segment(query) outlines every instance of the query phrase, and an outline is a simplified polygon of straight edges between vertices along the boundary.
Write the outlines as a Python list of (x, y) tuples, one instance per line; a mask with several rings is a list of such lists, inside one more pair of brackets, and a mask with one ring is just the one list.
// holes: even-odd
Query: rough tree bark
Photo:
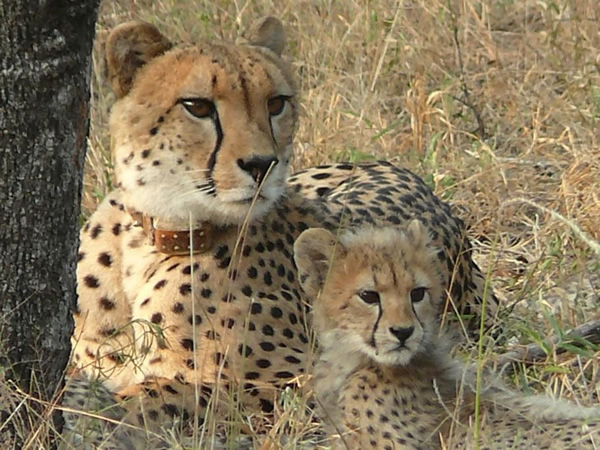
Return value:
[[(78, 219), (88, 124), (89, 79), (92, 43), (99, 0), (0, 0), (0, 383), (11, 383), (38, 399), (50, 400), (60, 387), (70, 351), (69, 339), (73, 328), (71, 313), (76, 301), (75, 261), (78, 244)], [(25, 442), (27, 433), (36, 428), (46, 413), (36, 416), (35, 409), (20, 408), (29, 415), (21, 424), (25, 430), (4, 423), (9, 412), (5, 403), (0, 405), (0, 427), (9, 432), (17, 449)], [(60, 416), (56, 411), (52, 416), (58, 431), (61, 424)], [(45, 411), (38, 401), (28, 406)]]

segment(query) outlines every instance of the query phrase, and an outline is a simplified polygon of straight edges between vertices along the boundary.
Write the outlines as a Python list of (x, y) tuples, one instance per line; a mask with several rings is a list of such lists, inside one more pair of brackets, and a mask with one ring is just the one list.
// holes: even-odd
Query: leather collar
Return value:
[(181, 225), (178, 227), (142, 213), (133, 211), (128, 211), (134, 221), (132, 226), (141, 226), (148, 238), (148, 243), (156, 247), (159, 252), (169, 255), (188, 255), (202, 253), (209, 251), (213, 246), (218, 231), (223, 230), (207, 222), (197, 222), (192, 230), (186, 229), (178, 230), (172, 228), (183, 228)]

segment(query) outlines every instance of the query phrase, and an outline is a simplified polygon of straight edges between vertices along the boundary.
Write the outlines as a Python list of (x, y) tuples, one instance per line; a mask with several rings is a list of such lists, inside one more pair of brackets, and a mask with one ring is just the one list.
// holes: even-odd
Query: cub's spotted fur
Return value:
[(480, 439), (474, 439), (475, 377), (473, 370), (449, 356), (450, 347), (447, 336), (440, 332), (440, 321), (444, 308), (444, 265), (426, 227), (416, 220), (403, 229), (361, 227), (358, 231), (342, 233), (339, 237), (324, 229), (312, 229), (301, 234), (295, 245), (295, 257), (303, 288), (313, 301), (313, 322), (320, 344), (320, 355), (315, 367), (314, 389), (335, 448), (420, 449), (450, 448), (515, 449), (593, 449), (600, 441), (600, 408), (582, 408), (565, 402), (539, 397), (527, 397), (507, 389), (488, 374), (481, 394)]
[[(333, 230), (366, 222), (378, 225), (400, 225), (417, 216), (435, 233), (449, 305), (447, 310), (477, 315), (483, 299), (483, 277), (472, 261), (463, 225), (415, 174), (384, 162), (362, 165), (340, 164), (309, 169), (286, 182), (297, 118), (296, 91), (288, 68), (280, 56), (284, 42), (282, 27), (278, 20), (269, 17), (255, 26), (246, 45), (217, 42), (175, 46), (152, 25), (137, 22), (120, 25), (109, 36), (106, 47), (109, 78), (117, 97), (110, 120), (117, 188), (102, 202), (82, 230), (78, 269), (79, 294), (72, 360), (77, 372), (67, 389), (66, 404), (77, 409), (89, 409), (83, 379), (99, 380), (119, 400), (127, 424), (153, 431), (181, 422), (185, 431), (202, 424), (208, 408), (215, 417), (238, 408), (270, 414), (274, 409), (279, 389), (310, 370), (310, 324), (306, 315), (311, 306), (301, 294), (293, 258), (293, 243), (305, 228), (320, 226)], [(79, 426), (71, 414), (66, 428), (73, 430)], [(490, 295), (488, 312), (493, 315), (495, 298)]]

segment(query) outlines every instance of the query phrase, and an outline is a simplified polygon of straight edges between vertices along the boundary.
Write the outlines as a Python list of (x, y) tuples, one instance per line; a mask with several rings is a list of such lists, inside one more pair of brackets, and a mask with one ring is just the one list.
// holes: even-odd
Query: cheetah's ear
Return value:
[(250, 29), (248, 40), (253, 45), (265, 47), (269, 49), (279, 56), (281, 55), (284, 49), (286, 40), (283, 25), (277, 18), (268, 16), (255, 23)]
[(406, 235), (411, 243), (416, 247), (425, 247), (429, 245), (431, 241), (431, 237), (427, 228), (422, 222), (417, 219), (413, 219), (408, 226), (406, 230)]
[(294, 260), (298, 269), (299, 281), (302, 288), (308, 297), (312, 300), (316, 299), (325, 282), (329, 267), (333, 260), (334, 252), (339, 255), (344, 250), (341, 244), (337, 240), (334, 234), (322, 228), (313, 228), (305, 231), (299, 236), (294, 245)]
[(131, 89), (137, 71), (145, 64), (154, 58), (166, 52), (172, 47), (172, 43), (151, 24), (137, 21), (122, 24), (113, 29), (107, 39), (105, 51), (108, 78), (112, 88), (118, 98), (125, 96)]

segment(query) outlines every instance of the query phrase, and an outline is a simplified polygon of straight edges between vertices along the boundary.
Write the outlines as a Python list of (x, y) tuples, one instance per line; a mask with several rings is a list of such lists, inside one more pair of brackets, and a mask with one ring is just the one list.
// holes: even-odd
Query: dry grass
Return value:
[[(221, 38), (233, 40), (257, 17), (274, 14), (286, 24), (289, 41), (288, 51), (298, 75), (303, 111), (296, 147), (295, 168), (339, 160), (390, 159), (421, 174), (441, 197), (455, 204), (469, 224), (479, 251), (478, 259), (488, 270), (499, 297), (515, 311), (505, 323), (512, 344), (540, 342), (548, 335), (560, 335), (570, 328), (598, 316), (600, 288), (600, 74), (600, 12), (596, 0), (501, 0), (490, 2), (480, 0), (342, 1), (299, 0), (295, 2), (255, 1), (202, 2), (185, 0), (104, 1), (98, 26), (99, 43), (113, 25), (135, 18), (155, 23), (164, 33), (181, 41)], [(520, 389), (573, 399), (584, 404), (599, 402), (600, 353), (593, 349), (557, 357), (549, 347), (547, 359), (514, 375), (512, 380)], [(107, 115), (113, 99), (104, 81), (100, 54), (96, 53), (93, 80), (93, 109), (84, 198), (87, 215), (112, 187)], [(303, 399), (290, 399), (281, 416), (292, 414)]]

